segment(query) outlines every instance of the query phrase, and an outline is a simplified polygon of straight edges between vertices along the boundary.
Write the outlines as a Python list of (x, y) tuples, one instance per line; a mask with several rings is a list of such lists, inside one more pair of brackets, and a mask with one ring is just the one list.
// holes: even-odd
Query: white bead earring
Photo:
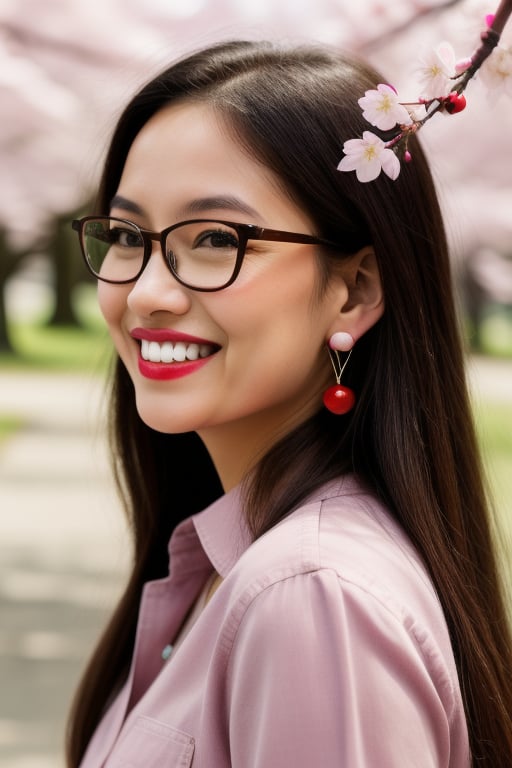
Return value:
[[(349, 333), (343, 332), (337, 332), (331, 336), (328, 346), (329, 353), (335, 374), (337, 383), (329, 387), (324, 393), (323, 398), (323, 402), (326, 408), (331, 412), (337, 415), (343, 415), (347, 413), (354, 407), (356, 398), (353, 390), (345, 386), (340, 383), (343, 372), (349, 360), (354, 344), (354, 339)], [(339, 356), (339, 352), (348, 352), (348, 356), (342, 366)]]
[(329, 341), (329, 346), (331, 350), (337, 351), (341, 351), (346, 352), (351, 351), (354, 345), (354, 340), (351, 334), (346, 332), (335, 332), (331, 337)]

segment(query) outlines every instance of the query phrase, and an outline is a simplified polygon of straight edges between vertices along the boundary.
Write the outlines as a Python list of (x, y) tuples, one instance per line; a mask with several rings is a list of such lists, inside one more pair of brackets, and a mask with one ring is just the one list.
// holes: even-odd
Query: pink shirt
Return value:
[[(350, 477), (326, 485), (292, 514), (253, 544), (245, 526), (236, 489), (178, 527), (170, 540), (170, 577), (146, 584), (140, 609), (135, 651), (129, 679), (99, 725), (80, 768), (352, 768), (468, 768), (470, 764), (467, 731), (456, 670), (444, 617), (432, 584), (411, 544), (380, 504)], [(214, 568), (225, 579), (168, 662), (162, 661), (162, 650), (175, 636)]]

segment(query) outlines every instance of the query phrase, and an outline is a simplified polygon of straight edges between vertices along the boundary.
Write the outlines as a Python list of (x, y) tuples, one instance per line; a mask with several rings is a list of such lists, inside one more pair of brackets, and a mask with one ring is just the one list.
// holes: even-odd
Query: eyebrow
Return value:
[(188, 214), (199, 214), (214, 210), (227, 210), (248, 215), (254, 218), (261, 218), (257, 211), (239, 198), (227, 195), (216, 196), (194, 199), (181, 209), (179, 213)]
[(112, 199), (110, 204), (110, 208), (118, 208), (126, 211), (132, 213), (139, 215), (144, 216), (144, 210), (136, 203), (120, 195), (115, 195)]
[[(227, 195), (220, 195), (194, 199), (190, 201), (180, 209), (178, 213), (180, 217), (183, 216), (201, 214), (214, 210), (227, 210), (247, 215), (255, 219), (261, 218), (257, 211), (239, 198)], [(111, 199), (110, 208), (116, 208), (145, 217), (145, 212), (143, 208), (136, 203), (120, 195), (116, 195)]]

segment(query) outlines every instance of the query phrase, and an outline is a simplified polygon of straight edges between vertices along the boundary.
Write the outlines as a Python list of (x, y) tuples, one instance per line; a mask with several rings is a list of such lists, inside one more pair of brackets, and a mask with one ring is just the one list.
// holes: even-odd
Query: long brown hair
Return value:
[[(355, 348), (347, 381), (358, 393), (358, 404), (350, 416), (339, 420), (323, 409), (275, 445), (263, 459), (245, 489), (247, 518), (256, 538), (296, 507), (316, 486), (346, 470), (356, 472), (388, 506), (422, 555), (439, 595), (451, 636), (464, 701), (474, 762), (486, 768), (504, 768), (512, 763), (512, 652), (505, 607), (491, 535), (481, 468), (465, 381), (463, 353), (454, 305), (448, 251), (440, 211), (427, 163), (417, 141), (410, 145), (414, 160), (403, 168), (397, 181), (382, 178), (366, 185), (336, 170), (344, 141), (366, 130), (356, 99), (382, 79), (364, 64), (313, 46), (284, 49), (265, 43), (224, 43), (181, 60), (154, 79), (135, 96), (119, 120), (106, 161), (98, 202), (100, 212), (107, 212), (132, 141), (151, 115), (177, 99), (205, 100), (222, 115), (237, 141), (281, 178), (285, 190), (314, 220), (318, 235), (339, 242), (372, 244), (378, 258), (386, 301), (385, 315)], [(178, 521), (205, 506), (223, 492), (203, 444), (194, 434), (162, 435), (144, 425), (136, 412), (133, 385), (119, 359), (114, 373), (111, 429), (115, 470), (133, 530), (134, 560), (130, 582), (82, 680), (69, 723), (68, 768), (76, 768), (108, 701), (125, 679), (132, 653), (139, 600), (144, 582), (167, 573), (167, 540)], [(191, 490), (185, 504), (173, 509), (172, 477)], [(325, 255), (325, 269), (332, 267), (332, 254)], [(186, 476), (202, 481), (186, 483)]]

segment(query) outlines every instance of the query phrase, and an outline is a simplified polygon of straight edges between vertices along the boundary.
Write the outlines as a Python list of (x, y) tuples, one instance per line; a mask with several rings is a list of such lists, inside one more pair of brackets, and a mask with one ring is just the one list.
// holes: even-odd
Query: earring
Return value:
[(354, 344), (354, 339), (350, 333), (344, 332), (335, 332), (331, 337), (329, 341), (329, 349), (334, 350), (348, 352), (353, 348)]
[[(341, 377), (349, 361), (354, 343), (354, 339), (350, 334), (343, 332), (339, 332), (330, 337), (328, 350), (334, 371), (337, 384), (329, 387), (324, 393), (323, 398), (323, 402), (326, 408), (331, 412), (337, 415), (343, 415), (349, 412), (355, 405), (355, 395), (352, 389), (340, 384)], [(349, 353), (343, 365), (341, 365), (339, 354), (340, 351)]]

